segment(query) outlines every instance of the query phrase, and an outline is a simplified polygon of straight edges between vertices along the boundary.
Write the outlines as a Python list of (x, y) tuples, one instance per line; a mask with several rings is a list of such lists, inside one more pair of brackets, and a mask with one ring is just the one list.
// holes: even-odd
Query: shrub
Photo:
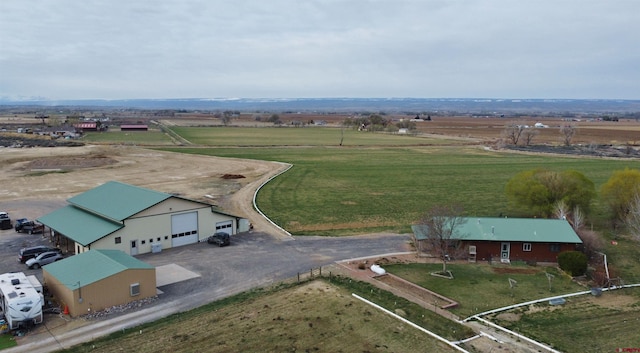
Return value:
[(585, 274), (587, 269), (587, 258), (585, 254), (581, 252), (577, 251), (566, 251), (568, 252), (563, 252), (558, 255), (558, 263), (560, 268), (564, 271), (569, 273), (573, 276), (580, 276)]

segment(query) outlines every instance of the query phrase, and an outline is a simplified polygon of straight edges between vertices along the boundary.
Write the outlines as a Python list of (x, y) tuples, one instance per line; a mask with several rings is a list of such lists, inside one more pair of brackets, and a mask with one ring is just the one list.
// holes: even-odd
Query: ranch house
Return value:
[[(583, 242), (566, 220), (554, 219), (496, 218), (465, 218), (463, 223), (456, 230), (457, 234), (452, 240), (457, 242), (464, 251), (464, 257), (471, 262), (480, 261), (497, 261), (508, 262), (516, 260), (530, 262), (557, 262), (558, 254), (565, 251), (576, 251)], [(427, 238), (425, 228), (418, 225), (411, 226), (420, 249), (428, 253)]]
[(225, 232), (231, 235), (248, 230), (248, 223), (246, 219), (221, 212), (212, 205), (115, 181), (111, 181), (66, 200), (70, 204), (36, 219), (49, 229), (49, 236), (54, 243), (64, 250), (78, 254), (94, 249), (120, 250), (132, 256), (143, 253), (158, 252), (165, 249), (204, 241), (215, 232)]

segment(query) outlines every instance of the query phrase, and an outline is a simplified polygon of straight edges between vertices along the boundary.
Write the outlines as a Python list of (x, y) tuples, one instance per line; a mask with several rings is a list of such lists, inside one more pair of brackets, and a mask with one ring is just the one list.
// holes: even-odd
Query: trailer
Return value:
[(43, 313), (44, 297), (42, 291), (42, 286), (35, 276), (27, 276), (21, 272), (7, 273), (0, 275), (0, 308), (10, 331), (22, 327), (27, 328), (43, 322)]

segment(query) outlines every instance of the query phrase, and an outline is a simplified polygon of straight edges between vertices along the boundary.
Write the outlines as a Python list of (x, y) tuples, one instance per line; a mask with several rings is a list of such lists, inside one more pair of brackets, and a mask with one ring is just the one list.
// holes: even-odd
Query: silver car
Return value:
[(37, 257), (27, 260), (25, 264), (31, 269), (34, 268), (39, 268), (47, 264), (63, 259), (63, 255), (58, 252), (54, 251), (48, 251), (50, 252), (45, 252), (38, 255)]

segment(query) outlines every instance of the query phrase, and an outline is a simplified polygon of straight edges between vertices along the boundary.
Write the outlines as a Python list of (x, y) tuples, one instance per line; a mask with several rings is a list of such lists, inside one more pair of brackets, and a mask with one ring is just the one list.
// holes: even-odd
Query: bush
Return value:
[(580, 276), (585, 274), (587, 269), (587, 258), (585, 254), (581, 252), (575, 251), (567, 251), (559, 254), (558, 259), (558, 263), (560, 268), (564, 271), (569, 273), (573, 276)]

